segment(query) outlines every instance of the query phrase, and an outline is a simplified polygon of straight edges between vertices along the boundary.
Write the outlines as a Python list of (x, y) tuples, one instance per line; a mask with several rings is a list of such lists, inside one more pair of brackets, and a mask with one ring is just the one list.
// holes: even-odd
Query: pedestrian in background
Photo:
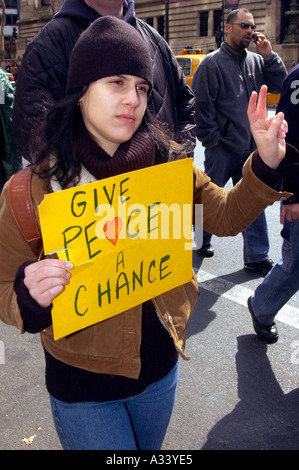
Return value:
[[(229, 13), (225, 27), (227, 38), (220, 48), (206, 56), (199, 65), (193, 78), (192, 87), (196, 97), (196, 130), (197, 136), (205, 148), (205, 157), (204, 166), (206, 174), (219, 186), (225, 186), (231, 177), (234, 185), (242, 178), (242, 167), (247, 157), (255, 148), (255, 143), (250, 131), (250, 127), (246, 112), (248, 101), (252, 91), (258, 92), (263, 84), (268, 85), (268, 91), (274, 93), (280, 92), (282, 82), (286, 74), (286, 69), (281, 59), (272, 49), (271, 44), (263, 33), (255, 33), (255, 27), (253, 15), (247, 9), (238, 9)], [(244, 259), (244, 268), (265, 274), (272, 268), (273, 264), (268, 255), (269, 243), (266, 219), (263, 212), (252, 225), (243, 233), (244, 243), (243, 255)], [(202, 246), (197, 252), (202, 256), (209, 257), (213, 256), (214, 252), (211, 242), (211, 234), (204, 232)], [(248, 52), (247, 48), (252, 40), (254, 33), (257, 37), (256, 48), (257, 53)]]
[[(271, 343), (277, 341), (279, 336), (278, 330), (274, 320), (279, 311), (298, 290), (299, 286), (299, 177), (298, 172), (289, 173), (284, 177), (289, 179), (288, 186), (294, 194), (293, 196), (282, 203), (280, 221), (283, 225), (281, 235), (283, 239), (282, 248), (282, 256), (275, 264), (263, 281), (256, 289), (254, 293), (248, 300), (248, 306), (252, 317), (254, 329), (258, 336)], [(299, 150), (299, 142), (298, 126), (299, 114), (299, 65), (296, 65), (289, 73), (283, 82), (280, 99), (277, 108), (277, 112), (282, 111), (288, 123), (288, 133), (285, 141)], [(297, 169), (299, 166), (299, 153), (297, 153)]]
[(217, 28), (215, 34), (215, 39), (217, 47), (218, 48), (220, 48), (223, 38), (223, 32), (220, 27), (221, 26), (217, 26)]
[(155, 116), (169, 125), (169, 131), (174, 139), (179, 142), (189, 141), (191, 156), (196, 143), (194, 112), (194, 95), (188, 86), (184, 75), (172, 51), (165, 40), (160, 36), (156, 30), (141, 20), (135, 17), (134, 0), (65, 0), (60, 10), (54, 17), (33, 39), (27, 48), (19, 71), (13, 115), (13, 133), (15, 141), (23, 156), (28, 161), (30, 157), (28, 145), (30, 141), (31, 132), (34, 123), (45, 109), (64, 97), (69, 60), (72, 50), (81, 33), (96, 19), (104, 15), (115, 16), (134, 26), (142, 37), (150, 53), (154, 72), (154, 87), (149, 103), (149, 107)]
[(11, 66), (11, 73), (13, 74), (15, 82), (17, 81), (18, 75), (18, 67), (16, 62), (12, 62), (14, 63)]
[[(54, 341), (51, 313), (53, 299), (72, 281), (71, 274), (72, 264), (53, 255), (42, 259), (39, 253), (34, 256), (17, 225), (11, 212), (8, 195), (11, 179), (4, 188), (1, 200), (3, 208), (0, 214), (0, 318), (7, 323), (19, 327), (22, 332), (40, 333), (46, 360), (46, 385), (49, 392), (55, 425), (64, 449), (141, 450), (155, 450), (161, 447), (173, 409), (178, 378), (178, 356), (187, 359), (184, 353), (187, 323), (198, 298), (197, 280), (190, 265), (190, 282), (162, 294), (151, 300), (63, 338)], [(67, 80), (66, 97), (49, 110), (47, 117), (36, 130), (36, 139), (32, 146), (32, 191), (34, 208), (38, 206), (46, 194), (123, 173), (187, 157), (183, 147), (170, 141), (168, 133), (164, 133), (159, 121), (149, 115), (147, 104), (153, 85), (152, 65), (147, 47), (136, 29), (120, 19), (104, 16), (96, 21), (81, 35), (72, 52)], [(292, 193), (276, 191), (262, 182), (270, 170), (280, 181), (279, 173), (275, 170), (284, 157), (286, 124), (282, 114), (271, 120), (266, 119), (266, 86), (261, 93), (257, 107), (255, 93), (250, 100), (249, 115), (259, 150), (246, 163), (242, 182), (228, 192), (212, 183), (206, 175), (193, 165), (193, 191), (195, 204), (203, 204), (206, 209), (203, 219), (204, 227), (219, 236), (233, 235), (244, 229), (265, 207), (284, 196), (289, 197)]]

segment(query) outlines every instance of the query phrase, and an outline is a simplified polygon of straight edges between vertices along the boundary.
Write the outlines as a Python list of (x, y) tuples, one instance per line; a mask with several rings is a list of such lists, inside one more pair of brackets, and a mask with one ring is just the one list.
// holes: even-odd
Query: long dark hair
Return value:
[[(76, 91), (69, 95), (49, 109), (46, 114), (39, 122), (34, 132), (30, 150), (35, 172), (42, 178), (50, 178), (54, 177), (60, 184), (63, 189), (67, 187), (78, 183), (80, 176), (81, 166), (79, 156), (76, 150), (76, 136), (80, 133), (84, 132), (85, 127), (80, 109), (78, 103), (85, 91), (85, 88)], [(154, 141), (156, 150), (156, 164), (163, 163), (175, 159), (182, 152), (182, 148), (171, 143), (167, 126), (154, 117), (147, 109), (143, 119), (143, 124), (147, 129)]]

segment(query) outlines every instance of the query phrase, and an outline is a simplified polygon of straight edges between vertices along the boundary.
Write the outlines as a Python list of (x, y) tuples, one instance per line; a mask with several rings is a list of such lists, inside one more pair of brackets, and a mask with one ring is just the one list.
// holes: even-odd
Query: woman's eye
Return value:
[(115, 84), (121, 86), (123, 83), (123, 81), (118, 79), (116, 80), (111, 81), (112, 84)]
[(136, 87), (137, 91), (141, 92), (142, 93), (147, 93), (148, 91), (148, 87), (144, 85), (141, 85)]

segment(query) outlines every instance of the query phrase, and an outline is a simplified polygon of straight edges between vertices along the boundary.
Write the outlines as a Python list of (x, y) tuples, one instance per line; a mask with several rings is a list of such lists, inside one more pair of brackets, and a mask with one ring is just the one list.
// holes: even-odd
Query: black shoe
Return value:
[(198, 254), (204, 257), (210, 257), (214, 256), (214, 252), (213, 248), (211, 244), (206, 244), (208, 245), (202, 245), (202, 247), (201, 248), (197, 250)]
[(264, 325), (259, 322), (256, 318), (253, 311), (251, 304), (251, 297), (249, 297), (247, 302), (249, 311), (252, 317), (253, 327), (257, 335), (261, 338), (265, 340), (269, 343), (273, 343), (277, 342), (279, 336), (277, 328), (275, 322), (271, 325)]
[(269, 273), (274, 265), (274, 262), (270, 259), (269, 258), (258, 262), (248, 263), (244, 264), (244, 269), (247, 270), (255, 271), (257, 272), (265, 275)]

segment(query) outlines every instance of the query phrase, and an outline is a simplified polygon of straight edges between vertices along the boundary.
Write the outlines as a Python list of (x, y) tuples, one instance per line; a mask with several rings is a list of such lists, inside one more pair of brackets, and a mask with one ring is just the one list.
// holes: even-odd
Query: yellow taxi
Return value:
[(280, 98), (280, 94), (276, 94), (268, 93), (267, 96), (267, 105), (270, 106), (276, 106), (278, 103)]
[(193, 77), (196, 69), (200, 62), (206, 55), (202, 53), (202, 49), (192, 49), (186, 48), (182, 50), (182, 54), (175, 56), (185, 75), (188, 85), (191, 87)]

